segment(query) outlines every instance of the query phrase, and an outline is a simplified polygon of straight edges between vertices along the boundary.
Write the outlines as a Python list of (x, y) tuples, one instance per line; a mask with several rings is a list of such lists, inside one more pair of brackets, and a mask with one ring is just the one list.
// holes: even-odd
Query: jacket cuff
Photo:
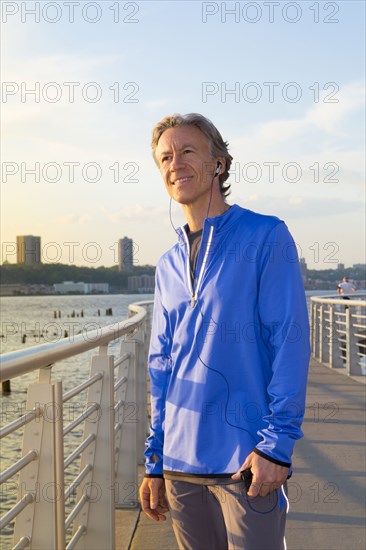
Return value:
[(254, 453), (271, 462), (278, 465), (289, 468), (291, 467), (291, 463), (285, 462), (275, 459), (259, 450), (260, 449), (254, 448), (253, 451)]

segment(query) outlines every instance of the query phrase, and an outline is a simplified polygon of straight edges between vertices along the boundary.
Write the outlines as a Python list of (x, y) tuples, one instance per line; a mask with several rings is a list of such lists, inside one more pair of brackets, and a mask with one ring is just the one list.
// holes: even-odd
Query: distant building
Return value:
[(129, 272), (133, 270), (133, 240), (127, 237), (118, 240), (118, 267), (119, 271)]
[(64, 283), (58, 283), (53, 285), (54, 287), (55, 293), (60, 294), (81, 293), (79, 294), (98, 293), (109, 293), (109, 283), (90, 283), (67, 281), (62, 282)]
[(38, 284), (0, 284), (0, 296), (28, 295), (37, 295), (42, 294), (49, 295), (54, 293), (54, 289), (52, 285)]
[(128, 276), (128, 290), (133, 292), (150, 294), (148, 293), (154, 293), (155, 285), (155, 275), (150, 275), (145, 274), (137, 276)]
[(41, 238), (37, 236), (28, 235), (26, 236), (17, 236), (17, 263), (20, 264), (32, 265), (41, 263)]
[(105, 294), (109, 293), (109, 284), (107, 283), (84, 283), (84, 292), (86, 293)]
[(19, 294), (24, 293), (25, 287), (25, 285), (19, 284), (1, 284), (0, 287), (0, 296), (10, 296)]
[(61, 283), (54, 284), (55, 293), (63, 294), (74, 293), (84, 293), (84, 289), (85, 283), (83, 282), (78, 282), (76, 283), (72, 281), (65, 281)]
[(340, 263), (338, 264), (337, 265), (337, 269), (343, 271), (345, 270), (345, 265), (344, 263)]

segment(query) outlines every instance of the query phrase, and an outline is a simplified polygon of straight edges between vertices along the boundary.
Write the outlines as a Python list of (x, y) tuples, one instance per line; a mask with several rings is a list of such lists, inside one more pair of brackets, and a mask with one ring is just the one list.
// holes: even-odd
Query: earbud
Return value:
[(221, 162), (217, 162), (215, 172), (215, 176), (219, 174), (220, 172), (221, 166), (222, 166)]

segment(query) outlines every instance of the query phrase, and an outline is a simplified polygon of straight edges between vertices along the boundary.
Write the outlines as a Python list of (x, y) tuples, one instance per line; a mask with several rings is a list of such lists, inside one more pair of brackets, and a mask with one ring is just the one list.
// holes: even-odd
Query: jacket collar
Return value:
[[(211, 226), (215, 227), (214, 228), (214, 234), (217, 235), (222, 232), (226, 231), (233, 225), (240, 215), (242, 208), (235, 204), (233, 204), (226, 212), (218, 216), (213, 217), (205, 219), (203, 229), (203, 235), (208, 231)], [(179, 245), (184, 246), (186, 245), (186, 240), (184, 234), (188, 235), (188, 223), (177, 228), (178, 240)]]

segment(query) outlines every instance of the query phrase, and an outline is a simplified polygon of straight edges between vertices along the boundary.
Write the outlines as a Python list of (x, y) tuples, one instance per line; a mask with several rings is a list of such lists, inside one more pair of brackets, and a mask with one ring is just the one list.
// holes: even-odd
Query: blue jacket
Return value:
[(295, 441), (302, 437), (301, 425), (304, 412), (307, 375), (310, 352), (308, 317), (304, 291), (295, 244), (285, 224), (276, 217), (261, 215), (234, 205), (224, 215), (204, 220), (201, 249), (198, 254), (193, 290), (190, 277), (189, 246), (185, 226), (178, 229), (178, 243), (162, 256), (157, 265), (153, 321), (148, 364), (151, 386), (151, 424), (146, 446), (146, 475), (161, 475), (163, 470), (203, 475), (233, 473), (237, 471), (249, 453), (254, 450), (277, 463), (290, 466)]

